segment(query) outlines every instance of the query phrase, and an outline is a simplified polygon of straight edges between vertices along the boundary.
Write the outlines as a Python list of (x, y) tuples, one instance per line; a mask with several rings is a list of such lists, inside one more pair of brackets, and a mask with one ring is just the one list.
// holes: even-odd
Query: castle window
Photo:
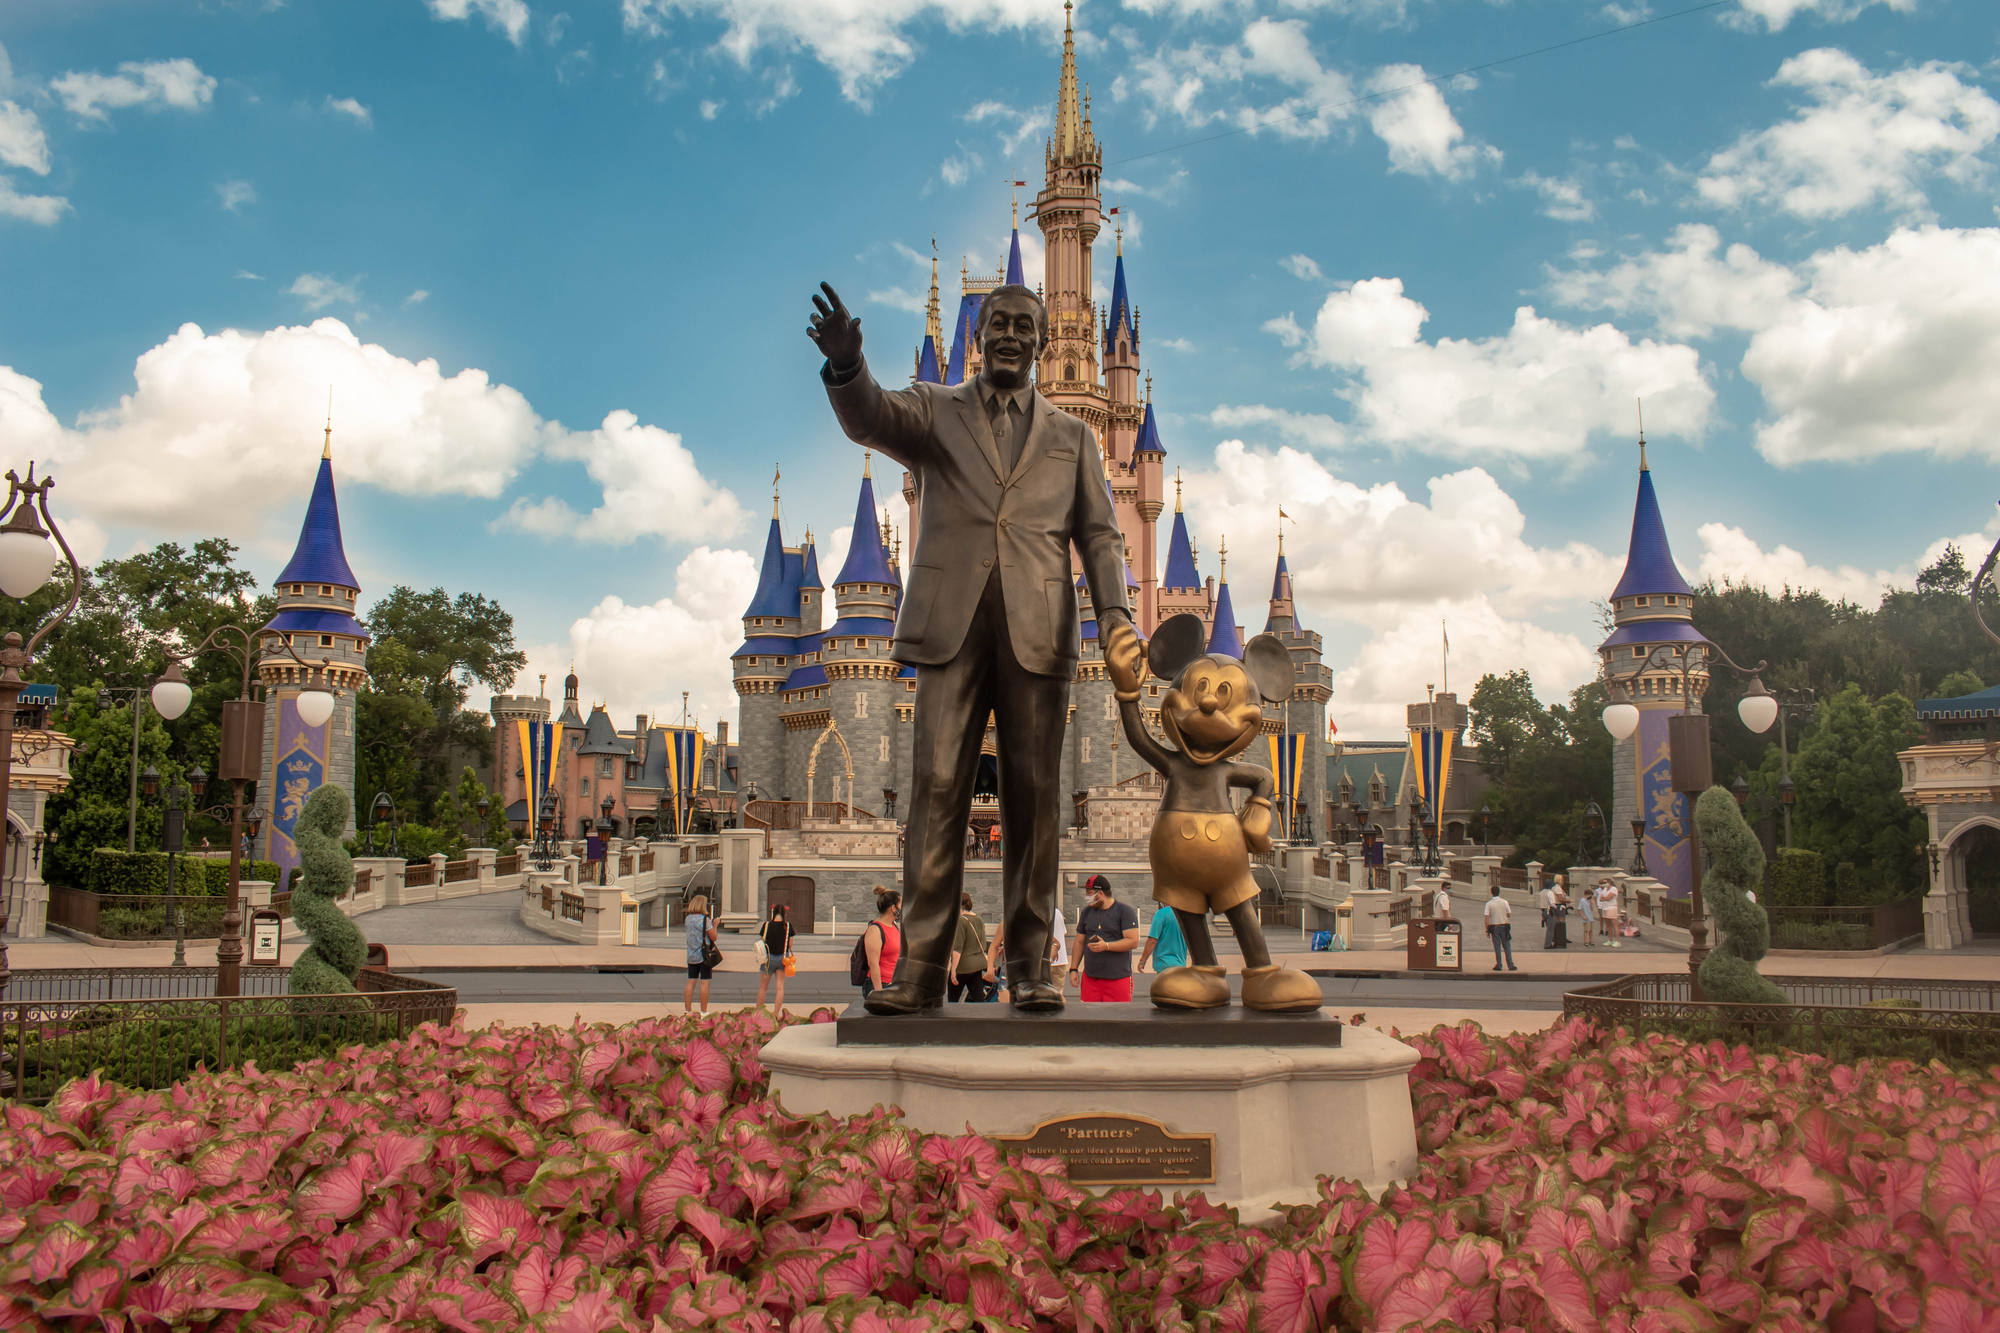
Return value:
[(1632, 650), (1632, 654), (1635, 658), (1646, 657), (1646, 648), (1642, 645), (1635, 645)]
[(325, 596), (333, 596), (333, 589), (327, 585), (321, 585), (320, 590), (320, 595)]
[(906, 692), (913, 693), (917, 690), (917, 683), (913, 678), (905, 681), (906, 688)]
[(1638, 607), (1643, 607), (1649, 605), (1649, 597), (1641, 596), (1634, 599), (1634, 605)]
[(754, 668), (758, 663), (757, 657), (752, 656), (747, 659), (747, 665)]
[(329, 634), (323, 634), (319, 636), (320, 646), (325, 647), (331, 647), (333, 644), (333, 636)]

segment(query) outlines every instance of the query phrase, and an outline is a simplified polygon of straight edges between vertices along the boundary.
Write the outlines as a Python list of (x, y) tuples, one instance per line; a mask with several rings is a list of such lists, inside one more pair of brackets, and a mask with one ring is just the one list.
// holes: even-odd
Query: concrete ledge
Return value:
[[(1373, 1193), (1413, 1173), (1418, 1161), (1407, 1073), (1417, 1060), (1416, 1050), (1372, 1028), (1347, 1027), (1340, 1047), (1288, 1048), (839, 1046), (834, 1023), (786, 1028), (759, 1052), (775, 1095), (790, 1114), (860, 1115), (880, 1106), (896, 1107), (910, 1126), (928, 1132), (1027, 1135), (1049, 1121), (1075, 1116), (1120, 1116), (1153, 1121), (1176, 1135), (1214, 1135), (1214, 1182), (1152, 1181), (1163, 1190), (1192, 1189), (1236, 1208), (1246, 1223), (1270, 1222), (1278, 1205), (1312, 1201), (1321, 1174), (1357, 1180)], [(1119, 1186), (1084, 1184), (1099, 1191)]]

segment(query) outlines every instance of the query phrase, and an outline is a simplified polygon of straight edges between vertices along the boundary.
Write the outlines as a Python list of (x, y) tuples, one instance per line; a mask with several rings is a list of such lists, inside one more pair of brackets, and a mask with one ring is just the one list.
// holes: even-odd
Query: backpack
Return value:
[(855, 945), (850, 958), (850, 984), (858, 987), (867, 984), (869, 980), (868, 961), (865, 949), (866, 930), (870, 927), (880, 930), (879, 924), (871, 920), (864, 928)]

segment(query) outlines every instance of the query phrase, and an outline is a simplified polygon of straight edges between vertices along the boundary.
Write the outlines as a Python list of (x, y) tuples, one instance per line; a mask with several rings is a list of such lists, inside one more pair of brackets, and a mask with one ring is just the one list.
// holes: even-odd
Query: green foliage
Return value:
[(1780, 949), (1857, 951), (1872, 948), (1872, 933), (1867, 925), (1844, 922), (1811, 922), (1781, 921), (1771, 924), (1771, 947)]
[(1795, 848), (1779, 850), (1769, 877), (1769, 902), (1777, 906), (1828, 906), (1824, 861), (1818, 852)]
[[(93, 852), (100, 847), (125, 848), (132, 763), (133, 712), (130, 706), (104, 706), (92, 695), (74, 699), (65, 731), (80, 743), (78, 752), (71, 754), (71, 786), (49, 798), (45, 819), (56, 840), (45, 850), (44, 875), (52, 883), (86, 888)], [(171, 738), (149, 706), (141, 710), (137, 765), (177, 773), (169, 757)], [(136, 823), (137, 849), (158, 849), (162, 819), (158, 802), (139, 800)]]
[[(1513, 671), (1504, 676), (1486, 675), (1475, 687), (1470, 700), (1472, 738), (1480, 747), (1480, 763), (1495, 783), (1485, 799), (1493, 811), (1492, 840), (1517, 845), (1509, 863), (1518, 866), (1538, 859), (1553, 872), (1567, 869), (1574, 860), (1587, 806), (1594, 799), (1609, 818), (1612, 741), (1599, 719), (1606, 700), (1601, 683), (1592, 682), (1575, 690), (1567, 703), (1544, 707), (1535, 696), (1528, 671)], [(1602, 829), (1584, 849), (1586, 860), (1602, 855)]]
[[(98, 937), (109, 940), (153, 940), (172, 939), (176, 935), (172, 902), (154, 901), (141, 906), (102, 906), (98, 915)], [(181, 904), (182, 922), (181, 935), (188, 939), (220, 938), (222, 919), (227, 909), (226, 899), (218, 896), (183, 900)]]
[(1907, 805), (1901, 794), (1902, 770), (1896, 753), (1920, 742), (1921, 734), (1912, 704), (1898, 693), (1871, 702), (1858, 685), (1850, 685), (1822, 703), (1819, 720), (1801, 742), (1792, 770), (1798, 792), (1793, 821), (1798, 842), (1820, 851), (1830, 863), (1853, 862), (1863, 880), (1882, 889), (1884, 898), (1899, 897), (1922, 887), (1925, 866), (1915, 849), (1928, 839), (1925, 815)]
[(1935, 698), (1956, 698), (1981, 691), (1987, 687), (1978, 675), (1971, 671), (1962, 670), (1950, 673), (1936, 688)]
[[(98, 894), (119, 895), (166, 895), (168, 891), (168, 855), (162, 852), (125, 853), (122, 849), (98, 848), (91, 855), (81, 887)], [(193, 897), (227, 893), (227, 866), (212, 867), (200, 858), (181, 855), (174, 859), (174, 891), (179, 895)]]
[(294, 836), (299, 851), (303, 873), (292, 893), (293, 921), (314, 941), (291, 966), (290, 987), (292, 995), (352, 992), (356, 975), (366, 960), (366, 942), (356, 925), (336, 906), (336, 899), (351, 890), (354, 876), (351, 859), (339, 841), (348, 820), (349, 798), (344, 789), (326, 783), (311, 793), (296, 824)]
[(1851, 906), (1867, 905), (1867, 897), (1859, 872), (1852, 862), (1841, 862), (1835, 867), (1832, 897), (1832, 905)]
[(1703, 881), (1709, 907), (1719, 928), (1720, 940), (1699, 968), (1698, 979), (1707, 1000), (1723, 1003), (1781, 1005), (1789, 1002), (1781, 990), (1757, 971), (1755, 964), (1767, 954), (1771, 930), (1765, 908), (1750, 897), (1764, 881), (1764, 853), (1728, 790), (1713, 786), (1696, 801), (1695, 821), (1704, 846), (1713, 854), (1713, 864)]
[[(463, 835), (448, 829), (440, 829), (420, 824), (408, 824), (398, 831), (398, 850), (407, 862), (426, 862), (432, 855), (443, 854), (450, 860), (462, 859), (467, 843)], [(387, 854), (386, 849), (378, 838), (377, 854)]]
[[(472, 767), (466, 766), (462, 771), (458, 789), (438, 797), (433, 814), (433, 824), (437, 829), (459, 831), (460, 850), (450, 853), (453, 859), (462, 858), (464, 846), (496, 847), (510, 835), (503, 804), (487, 790)], [(478, 805), (482, 799), (488, 802), (488, 810), (484, 820), (479, 816)]]

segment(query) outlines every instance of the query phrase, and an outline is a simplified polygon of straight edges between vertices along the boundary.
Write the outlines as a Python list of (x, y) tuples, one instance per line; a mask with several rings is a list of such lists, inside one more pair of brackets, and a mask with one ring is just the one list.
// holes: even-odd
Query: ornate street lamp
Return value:
[(1483, 803), (1477, 814), (1481, 824), (1482, 840), (1482, 855), (1490, 855), (1490, 838), (1489, 833), (1491, 813), (1490, 806)]
[(1753, 675), (1744, 697), (1739, 703), (1739, 716), (1751, 731), (1761, 734), (1767, 731), (1775, 720), (1780, 730), (1781, 778), (1778, 789), (1783, 811), (1786, 850), (1792, 849), (1791, 808), (1794, 789), (1789, 773), (1788, 717), (1796, 715), (1803, 723), (1811, 723), (1817, 697), (1809, 687), (1788, 692), (1789, 698), (1781, 698), (1767, 690), (1758, 675)]
[(397, 840), (393, 801), (388, 792), (379, 790), (371, 806), (371, 819), (366, 832), (367, 856), (376, 856), (375, 837), (375, 828), (386, 821), (390, 824), (389, 841), (386, 854), (392, 857), (400, 855)]
[(1649, 873), (1646, 866), (1644, 851), (1644, 836), (1646, 824), (1644, 819), (1635, 817), (1630, 822), (1634, 842), (1635, 854), (1630, 873), (1636, 877), (1647, 877)]
[[(0, 642), (0, 801), (10, 800), (16, 712), (26, 680), (21, 672), (33, 666), (33, 654), (50, 633), (69, 618), (78, 603), (82, 580), (80, 567), (48, 509), (46, 497), (54, 478), (35, 482), (32, 463), (25, 483), (10, 469), (5, 475), (10, 489), (0, 512), (0, 591), (18, 600), (30, 597), (48, 582), (57, 565), (57, 548), (70, 569), (71, 589), (69, 599), (24, 642), (20, 635), (10, 630)], [(10, 974), (4, 940), (9, 905), (0, 894), (0, 991)], [(12, 1074), (0, 1073), (0, 1095), (13, 1092)]]
[[(1606, 826), (1601, 808), (1592, 800), (1587, 804), (1579, 830), (1577, 846), (1576, 860), (1578, 864), (1583, 864), (1586, 844), (1596, 845), (1598, 832)], [(1605, 859), (1608, 859), (1608, 845)]]

